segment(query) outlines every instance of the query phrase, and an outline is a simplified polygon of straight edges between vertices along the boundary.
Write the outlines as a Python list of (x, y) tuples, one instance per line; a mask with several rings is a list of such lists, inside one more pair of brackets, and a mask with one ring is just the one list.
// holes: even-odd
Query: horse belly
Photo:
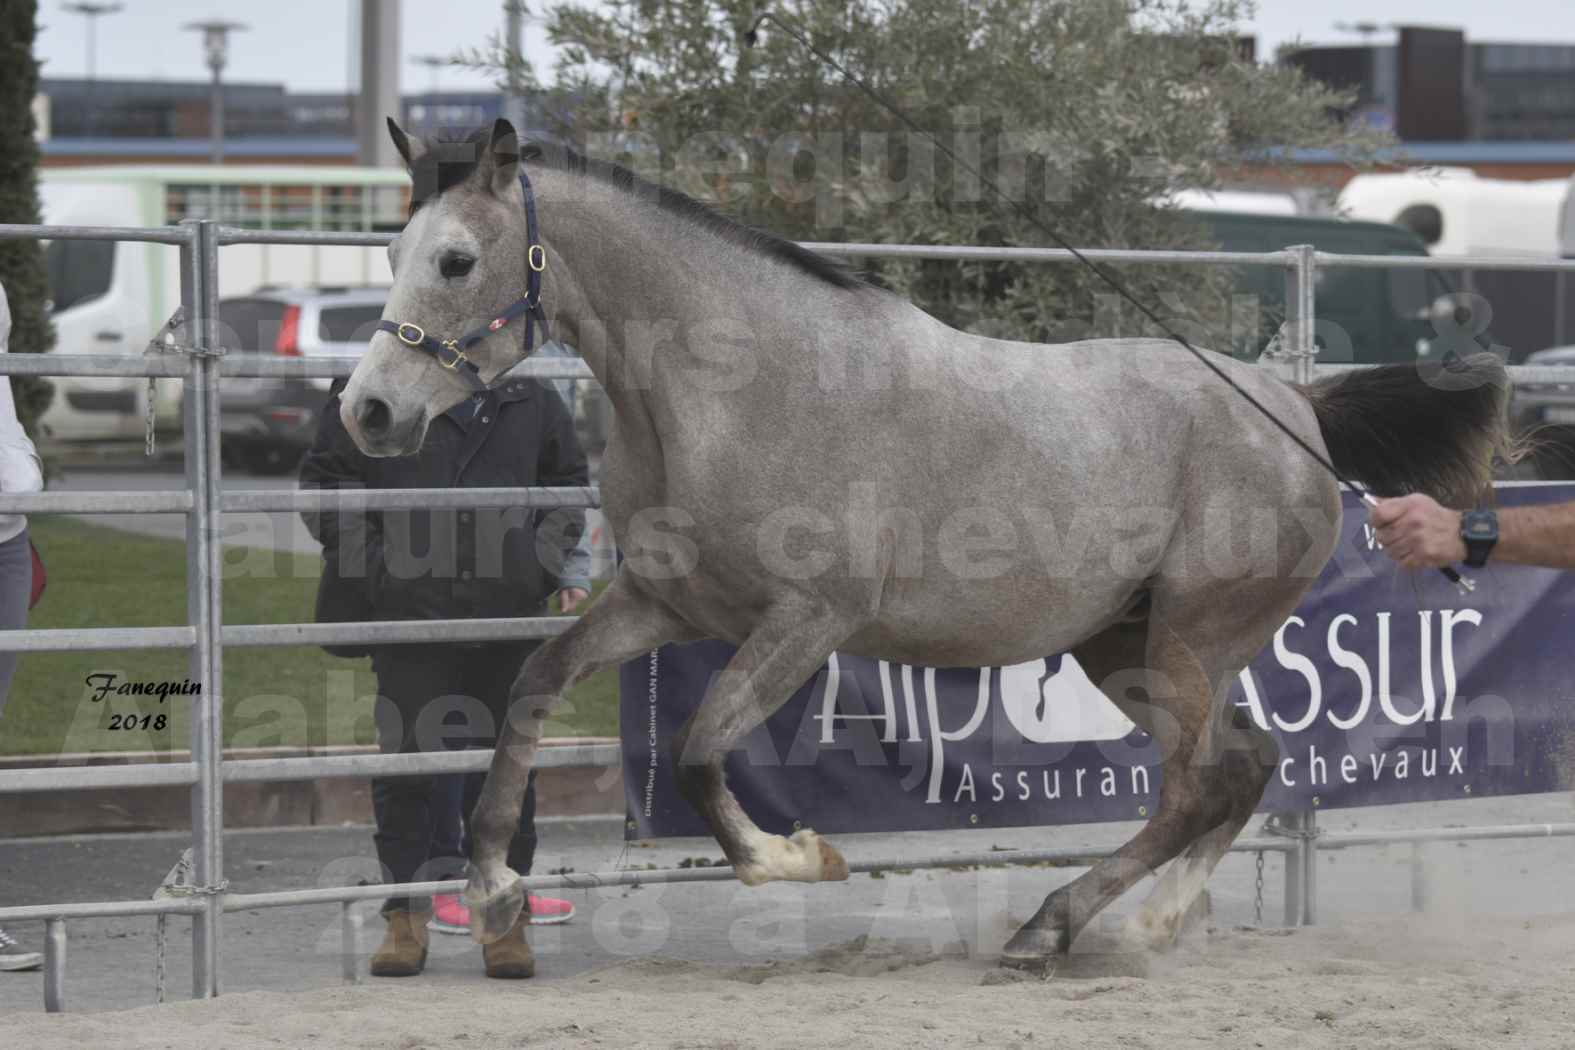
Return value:
[(877, 619), (854, 634), (841, 649), (855, 654), (896, 662), (941, 667), (1001, 666), (1029, 661), (1068, 650), (1110, 625), (1133, 605), (1143, 586), (1141, 580), (1093, 579), (1059, 581), (1007, 579), (979, 589), (933, 590), (923, 599), (900, 595), (883, 603)]

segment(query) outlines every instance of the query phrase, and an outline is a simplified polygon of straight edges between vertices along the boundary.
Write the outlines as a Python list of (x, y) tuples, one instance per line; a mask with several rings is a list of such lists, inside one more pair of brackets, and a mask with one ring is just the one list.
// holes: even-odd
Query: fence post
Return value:
[(1303, 853), (1306, 843), (1300, 836), (1302, 825), (1302, 815), (1296, 812), (1274, 814), (1279, 831), (1293, 838), (1293, 850), (1282, 854), (1284, 867), (1284, 925), (1288, 927), (1299, 927), (1303, 920), (1305, 891)]
[(219, 573), (220, 565), (218, 507), (217, 363), (208, 353), (216, 339), (217, 268), (215, 226), (210, 220), (185, 223), (193, 238), (181, 247), (182, 296), (193, 363), (184, 390), (183, 438), (186, 480), (193, 497), (193, 510), (188, 517), (187, 548), (188, 617), (197, 637), (190, 659), (190, 678), (200, 686), (190, 713), (190, 750), (198, 772), (192, 795), (193, 883), (204, 898), (205, 908), (193, 916), (193, 997), (206, 998), (219, 994), (223, 872), (222, 785), (219, 764), (222, 754), (222, 665), (219, 648)]
[(357, 955), (359, 940), (360, 921), (353, 902), (347, 901), (341, 903), (341, 921), (340, 925), (341, 945), (341, 968), (343, 981), (348, 984), (355, 984), (359, 982), (358, 962)]
[(1283, 349), (1291, 357), (1294, 383), (1303, 384), (1312, 382), (1317, 351), (1315, 336), (1315, 299), (1316, 255), (1313, 245), (1294, 245), (1284, 249), (1292, 255), (1292, 261), (1286, 275), (1286, 331)]
[(62, 1013), (65, 1009), (66, 956), (67, 942), (64, 919), (54, 918), (46, 920), (44, 979), (44, 1000), (46, 1013)]
[(1424, 842), (1412, 842), (1410, 850), (1410, 872), (1411, 910), (1416, 913), (1425, 912), (1428, 908), (1428, 887), (1424, 853)]
[(1308, 926), (1317, 925), (1317, 869), (1318, 849), (1317, 842), (1318, 830), (1316, 809), (1309, 809), (1302, 814), (1300, 859), (1303, 866), (1303, 907), (1302, 924)]

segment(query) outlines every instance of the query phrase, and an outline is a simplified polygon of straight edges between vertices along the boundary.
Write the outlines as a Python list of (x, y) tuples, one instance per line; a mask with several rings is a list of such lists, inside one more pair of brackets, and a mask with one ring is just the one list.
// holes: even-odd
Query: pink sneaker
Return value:
[[(468, 908), (460, 895), (434, 895), (433, 900), (433, 916), (428, 925), (428, 929), (441, 933), (459, 935), (468, 935), (470, 928), (470, 916)], [(531, 895), (529, 901), (531, 916), (530, 925), (550, 925), (566, 923), (572, 919), (575, 913), (574, 905), (570, 901)]]
[(457, 935), (468, 935), (470, 926), (470, 913), (461, 896), (456, 894), (440, 894), (433, 897), (433, 912), (428, 924), (428, 929), (441, 933)]
[(575, 914), (574, 904), (566, 900), (531, 895), (528, 900), (531, 914), (530, 921), (531, 925), (554, 925), (568, 922)]

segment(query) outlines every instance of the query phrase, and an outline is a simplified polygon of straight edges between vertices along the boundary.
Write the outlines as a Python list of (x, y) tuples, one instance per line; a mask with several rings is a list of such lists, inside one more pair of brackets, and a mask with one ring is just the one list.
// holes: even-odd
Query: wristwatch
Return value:
[(1477, 509), (1463, 512), (1461, 516), (1460, 535), (1467, 551), (1466, 565), (1473, 568), (1482, 568), (1487, 562), (1490, 554), (1499, 539), (1499, 527), (1495, 511), (1488, 509)]

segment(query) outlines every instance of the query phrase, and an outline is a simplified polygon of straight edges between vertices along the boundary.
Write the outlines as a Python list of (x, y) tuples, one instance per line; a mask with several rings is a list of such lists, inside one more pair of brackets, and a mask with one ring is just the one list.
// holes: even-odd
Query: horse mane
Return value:
[[(717, 238), (792, 267), (809, 276), (840, 289), (861, 289), (871, 287), (847, 265), (802, 247), (789, 240), (738, 221), (677, 190), (650, 181), (616, 163), (588, 157), (563, 144), (530, 142), (523, 148), (520, 160), (571, 174), (591, 178), (638, 199), (646, 201)], [(468, 180), (478, 167), (491, 134), (488, 128), (467, 133), (442, 135), (427, 141), (428, 148), (412, 167), (412, 212), (437, 195)]]

